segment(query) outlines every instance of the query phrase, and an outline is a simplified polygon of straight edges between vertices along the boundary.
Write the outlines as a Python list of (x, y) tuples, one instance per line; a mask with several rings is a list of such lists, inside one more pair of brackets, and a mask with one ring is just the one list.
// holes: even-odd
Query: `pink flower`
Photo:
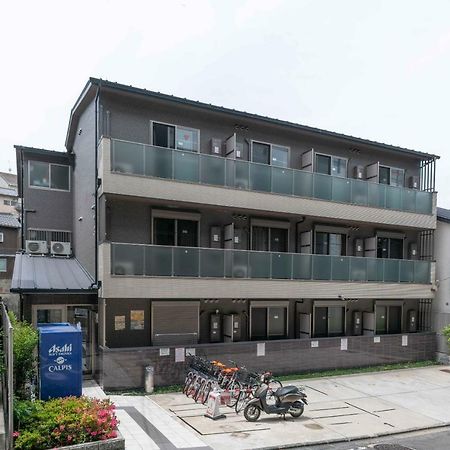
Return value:
[(20, 434), (18, 431), (14, 431), (16, 432), (13, 432), (13, 438), (17, 438)]

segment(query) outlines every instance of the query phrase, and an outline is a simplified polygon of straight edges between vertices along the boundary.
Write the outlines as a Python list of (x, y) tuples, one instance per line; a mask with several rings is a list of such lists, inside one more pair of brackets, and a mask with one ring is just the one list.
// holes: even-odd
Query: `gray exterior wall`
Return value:
[[(316, 225), (336, 226), (339, 233), (339, 227), (344, 227), (348, 230), (347, 249), (346, 256), (354, 256), (354, 241), (358, 238), (367, 238), (375, 236), (376, 232), (389, 231), (404, 233), (404, 259), (408, 258), (408, 244), (418, 242), (418, 232), (414, 230), (401, 230), (380, 225), (362, 225), (353, 229), (344, 223), (333, 221), (327, 221), (323, 219), (305, 218), (301, 216), (293, 217), (289, 215), (275, 215), (264, 212), (257, 213), (250, 211), (240, 211), (240, 214), (248, 214), (248, 220), (237, 220), (233, 217), (234, 211), (228, 208), (205, 209), (207, 208), (188, 209), (180, 204), (171, 203), (170, 212), (191, 212), (201, 214), (200, 223), (200, 236), (199, 247), (210, 248), (210, 230), (213, 225), (222, 227), (234, 222), (236, 227), (243, 229), (243, 241), (239, 249), (251, 249), (250, 234), (252, 219), (258, 219), (279, 221), (283, 223), (289, 223), (289, 252), (300, 252), (299, 245), (299, 234), (305, 231), (313, 230)], [(115, 242), (147, 244), (152, 244), (152, 210), (167, 209), (167, 205), (161, 205), (151, 201), (141, 201), (125, 199), (113, 199), (107, 200), (106, 217), (106, 231), (101, 240)]]
[(450, 223), (438, 219), (435, 235), (436, 278), (436, 283), (438, 287), (433, 301), (432, 314), (432, 325), (433, 329), (437, 334), (437, 346), (438, 358), (448, 361), (449, 349), (449, 345), (446, 338), (440, 334), (441, 330), (446, 326), (450, 324)]
[[(341, 338), (321, 338), (317, 348), (311, 348), (311, 340), (307, 339), (265, 342), (265, 356), (257, 357), (256, 342), (247, 342), (227, 344), (207, 344), (194, 346), (197, 354), (205, 355), (210, 359), (226, 360), (233, 359), (251, 370), (264, 371), (269, 367), (276, 375), (341, 368), (370, 366), (412, 361), (429, 360), (434, 359), (435, 349), (435, 333), (408, 334), (408, 346), (402, 346), (402, 335), (383, 335), (376, 344), (373, 337), (365, 336), (347, 337), (348, 351), (341, 351)], [(185, 378), (188, 361), (175, 363), (175, 349), (171, 347), (169, 356), (159, 356), (159, 347), (148, 347), (139, 349), (134, 348), (124, 349), (100, 349), (99, 360), (99, 382), (104, 389), (140, 388), (144, 387), (144, 367), (151, 364), (155, 369), (155, 385), (159, 386), (181, 384)]]
[[(150, 144), (150, 120), (196, 128), (200, 130), (200, 151), (205, 154), (210, 152), (210, 138), (218, 138), (224, 140), (235, 132), (237, 133), (237, 141), (244, 144), (244, 159), (249, 159), (248, 141), (253, 140), (281, 145), (290, 147), (290, 168), (301, 169), (301, 154), (313, 148), (316, 152), (335, 155), (348, 158), (349, 176), (352, 176), (354, 165), (366, 165), (379, 161), (381, 164), (405, 169), (406, 180), (410, 176), (419, 174), (419, 159), (414, 157), (372, 148), (368, 145), (358, 145), (357, 153), (346, 144), (329, 137), (307, 135), (297, 130), (287, 129), (279, 126), (236, 117), (223, 113), (204, 111), (180, 104), (171, 104), (154, 99), (147, 99), (128, 97), (118, 94), (114, 95), (105, 91), (101, 98), (103, 113), (109, 115), (109, 122), (106, 126), (104, 132), (114, 138)], [(248, 130), (235, 129), (236, 124), (248, 127)]]
[[(69, 161), (65, 152), (60, 155), (34, 155), (24, 152), (23, 183), (23, 201), (24, 217), (23, 230), (25, 237), (29, 228), (58, 230), (65, 231), (72, 231), (72, 221), (73, 217), (72, 200), (73, 183), (74, 179), (73, 173), (71, 173), (71, 189), (69, 192), (40, 188), (30, 187), (28, 181), (28, 174), (29, 166), (28, 161), (33, 160), (69, 165)], [(34, 212), (25, 212), (30, 209)]]
[(90, 274), (95, 278), (95, 253), (96, 249), (95, 234), (95, 211), (92, 207), (95, 203), (95, 119), (95, 105), (92, 101), (80, 117), (78, 124), (78, 129), (72, 150), (75, 156), (73, 176), (74, 180), (73, 187), (73, 213), (71, 219), (73, 223), (74, 236), (73, 243), (74, 254), (81, 263)]

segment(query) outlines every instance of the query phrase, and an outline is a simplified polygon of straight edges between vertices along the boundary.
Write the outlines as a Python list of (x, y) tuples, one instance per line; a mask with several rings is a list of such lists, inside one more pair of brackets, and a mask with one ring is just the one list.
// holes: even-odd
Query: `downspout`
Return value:
[(98, 287), (98, 191), (99, 187), (98, 182), (98, 119), (99, 121), (98, 112), (98, 103), (100, 92), (101, 82), (99, 82), (94, 102), (95, 106), (95, 145), (95, 203), (94, 201), (95, 209), (95, 225), (94, 229), (95, 249), (95, 283)]
[(21, 181), (20, 179), (21, 185), (21, 250), (25, 250), (25, 241), (24, 237), (25, 229), (25, 222), (24, 220), (25, 216), (24, 211), (25, 207), (24, 200), (24, 169), (23, 154), (23, 150), (20, 150), (20, 154), (21, 174)]

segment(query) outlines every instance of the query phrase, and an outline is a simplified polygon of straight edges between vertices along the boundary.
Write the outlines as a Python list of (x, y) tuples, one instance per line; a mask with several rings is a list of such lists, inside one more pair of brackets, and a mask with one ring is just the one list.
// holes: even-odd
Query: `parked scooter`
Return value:
[[(267, 414), (279, 414), (285, 416), (288, 412), (292, 417), (296, 418), (300, 417), (304, 411), (304, 405), (307, 405), (307, 396), (302, 387), (288, 386), (278, 388), (275, 392), (269, 393), (269, 385), (265, 383), (263, 378), (261, 385), (255, 390), (254, 398), (248, 402), (244, 410), (244, 416), (248, 422), (254, 422), (258, 420), (262, 410)], [(274, 404), (268, 404), (267, 401), (268, 394), (272, 396), (275, 400)]]

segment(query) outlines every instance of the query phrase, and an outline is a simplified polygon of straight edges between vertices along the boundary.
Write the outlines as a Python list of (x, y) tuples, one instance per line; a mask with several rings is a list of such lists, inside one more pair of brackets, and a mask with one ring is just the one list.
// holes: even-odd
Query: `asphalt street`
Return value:
[(368, 450), (372, 449), (377, 450), (404, 450), (408, 449), (419, 450), (448, 450), (450, 447), (450, 427), (445, 427), (438, 431), (432, 430), (404, 434), (395, 436), (393, 435), (380, 438), (363, 440), (332, 444), (325, 444), (314, 446), (309, 446), (297, 447), (298, 450)]

